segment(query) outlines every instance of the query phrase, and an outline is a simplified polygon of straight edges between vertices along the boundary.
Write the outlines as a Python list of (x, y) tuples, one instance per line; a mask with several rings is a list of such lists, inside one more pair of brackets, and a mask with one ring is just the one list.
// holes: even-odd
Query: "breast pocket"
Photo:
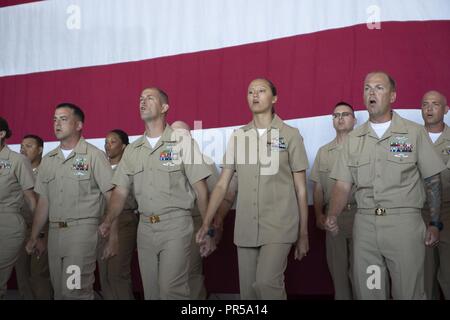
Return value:
[(348, 167), (349, 167), (356, 185), (361, 186), (368, 186), (372, 184), (373, 176), (373, 169), (371, 165), (371, 161), (370, 156), (361, 156), (359, 157), (355, 157), (349, 158), (348, 163)]
[(10, 175), (11, 171), (11, 169), (9, 168), (4, 168), (0, 169), (0, 176), (6, 176)]
[(48, 194), (57, 194), (57, 187), (56, 183), (55, 174), (54, 173), (44, 177), (42, 181), (43, 184), (47, 189)]
[(75, 195), (73, 194), (78, 194), (78, 198), (82, 198), (87, 196), (90, 195), (91, 191), (91, 173), (92, 172), (89, 171), (85, 172), (73, 172), (69, 176), (70, 186), (70, 190), (71, 188), (70, 194)]
[(324, 162), (320, 162), (319, 165), (319, 172), (323, 173), (327, 173), (330, 172), (330, 168), (329, 164)]
[(134, 194), (136, 195), (140, 195), (141, 194), (144, 187), (144, 180), (145, 182), (144, 173), (144, 169), (143, 164), (138, 164), (129, 172), (129, 176), (132, 178)]
[(166, 166), (162, 165), (158, 167), (158, 186), (160, 186), (161, 190), (165, 192), (170, 192), (179, 185), (184, 184), (184, 180), (185, 180), (182, 169), (180, 165)]
[(414, 153), (408, 153), (406, 157), (398, 155), (400, 154), (389, 152), (387, 159), (387, 165), (385, 169), (385, 175), (386, 179), (391, 180), (392, 184), (399, 185), (409, 184), (414, 179), (414, 175), (418, 174), (416, 163), (416, 158)]

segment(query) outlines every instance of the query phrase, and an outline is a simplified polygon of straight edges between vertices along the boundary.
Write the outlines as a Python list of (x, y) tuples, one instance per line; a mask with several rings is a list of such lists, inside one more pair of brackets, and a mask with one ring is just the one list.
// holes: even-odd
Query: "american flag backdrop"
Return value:
[[(105, 133), (119, 127), (135, 137), (145, 130), (138, 111), (140, 91), (145, 87), (156, 86), (165, 90), (170, 98), (169, 122), (182, 119), (193, 127), (195, 121), (201, 121), (202, 129), (193, 134), (202, 146), (215, 133), (245, 124), (252, 118), (246, 100), (247, 85), (255, 77), (267, 77), (276, 84), (279, 94), (276, 109), (281, 118), (299, 128), (304, 140), (311, 166), (318, 148), (333, 138), (330, 113), (336, 102), (344, 100), (356, 106), (359, 125), (367, 118), (362, 99), (364, 76), (370, 71), (385, 70), (397, 81), (397, 100), (393, 107), (409, 119), (422, 123), (419, 108), (422, 95), (428, 90), (435, 89), (450, 97), (450, 0), (128, 0), (55, 0), (41, 1), (1, 0), (0, 17), (0, 115), (8, 120), (14, 135), (7, 142), (16, 151), (24, 134), (33, 133), (45, 138), (45, 152), (56, 146), (52, 125), (54, 106), (63, 101), (77, 103), (86, 113), (84, 137), (102, 149)], [(322, 235), (311, 233), (311, 261), (320, 261), (320, 268), (307, 260), (299, 264), (289, 264), (286, 283), (288, 292), (318, 294), (329, 291), (329, 281), (322, 249), (314, 251), (323, 242)], [(227, 271), (226, 260), (220, 257), (211, 257), (208, 263), (225, 264), (217, 270)], [(308, 279), (305, 272), (323, 272), (326, 280)], [(231, 291), (229, 284), (216, 279), (221, 287)], [(216, 159), (222, 158), (220, 153), (209, 155)], [(226, 135), (221, 146), (225, 147)]]

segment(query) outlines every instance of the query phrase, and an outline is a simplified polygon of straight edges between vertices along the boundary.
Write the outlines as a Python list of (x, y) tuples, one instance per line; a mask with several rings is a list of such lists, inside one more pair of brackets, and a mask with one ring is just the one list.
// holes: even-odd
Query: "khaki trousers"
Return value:
[(343, 211), (338, 218), (339, 233), (335, 236), (332, 235), (328, 232), (326, 232), (326, 254), (328, 267), (332, 278), (335, 292), (334, 296), (336, 300), (349, 300), (353, 299), (352, 279), (353, 267), (353, 235), (352, 237), (354, 217), (356, 212), (356, 207), (355, 209)]
[(18, 213), (0, 213), (0, 300), (5, 298), (7, 288), (7, 284), (14, 266), (18, 258), (20, 250), (25, 239), (25, 232), (26, 226), (23, 217)]
[[(46, 250), (38, 259), (36, 255), (28, 255), (25, 249), (25, 246), (31, 234), (31, 226), (28, 226), (24, 243), (20, 251), (18, 260), (15, 265), (17, 283), (19, 292), (23, 300), (51, 300), (53, 297), (53, 290), (50, 279), (48, 257), (48, 253)], [(48, 230), (46, 230), (47, 234)]]
[(144, 289), (144, 295), (146, 300), (170, 299), (190, 299), (190, 292), (188, 282), (188, 278), (191, 243), (193, 235), (193, 226), (192, 217), (190, 211), (184, 212), (176, 211), (160, 217), (162, 219), (156, 223), (150, 223), (149, 218), (141, 214), (138, 228), (137, 239), (137, 243), (140, 271)]
[(99, 275), (103, 298), (106, 300), (134, 300), (134, 296), (132, 287), (131, 268), (131, 263), (136, 246), (137, 229), (138, 221), (138, 217), (134, 212), (126, 211), (119, 215), (118, 220), (118, 237), (119, 245), (118, 254), (110, 259), (104, 260), (101, 259), (106, 242), (106, 239), (101, 239), (98, 252), (98, 257)]
[(207, 294), (206, 289), (204, 285), (203, 264), (203, 260), (200, 254), (200, 250), (199, 246), (196, 241), (195, 237), (202, 224), (202, 216), (198, 215), (193, 217), (193, 222), (194, 230), (192, 239), (191, 244), (191, 250), (189, 268), (189, 277), (190, 299), (195, 300), (204, 300), (207, 298)]
[[(438, 246), (431, 248), (426, 246), (425, 269), (425, 290), (428, 298), (433, 300), (440, 299), (440, 292), (439, 287), (440, 287), (446, 300), (450, 300), (450, 207), (446, 205), (442, 208), (441, 215), (441, 220), (444, 224), (444, 228), (440, 233), (440, 240)], [(430, 220), (429, 212), (424, 210), (422, 216), (427, 226)]]
[(238, 255), (239, 279), (241, 300), (285, 300), (287, 297), (284, 282), (284, 275), (287, 265), (287, 258), (293, 244), (268, 244), (258, 247), (237, 247)]
[(355, 217), (353, 233), (354, 249), (354, 276), (356, 299), (387, 299), (389, 290), (385, 287), (390, 274), (392, 286), (392, 298), (397, 299), (425, 299), (424, 284), (425, 235), (426, 229), (419, 210), (411, 209), (410, 213), (392, 213), (396, 211), (387, 209), (386, 215), (377, 217), (374, 213), (369, 214), (367, 209), (364, 214), (360, 209)]
[(97, 252), (98, 236), (98, 219), (84, 219), (74, 222), (80, 224), (75, 224), (60, 228), (54, 223), (50, 223), (48, 245), (48, 249), (50, 274), (56, 300), (65, 300), (69, 299), (78, 300), (93, 300), (94, 296), (93, 283), (94, 285)]

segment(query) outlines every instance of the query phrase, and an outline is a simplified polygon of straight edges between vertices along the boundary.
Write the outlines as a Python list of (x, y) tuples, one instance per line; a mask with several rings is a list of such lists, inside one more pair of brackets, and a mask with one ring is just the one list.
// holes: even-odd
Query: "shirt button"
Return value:
[(377, 177), (380, 178), (380, 174), (377, 174)]
[(256, 217), (254, 215), (253, 219), (256, 220)]
[(253, 205), (256, 206), (256, 202), (254, 202)]
[(255, 188), (252, 190), (255, 192), (258, 190)]

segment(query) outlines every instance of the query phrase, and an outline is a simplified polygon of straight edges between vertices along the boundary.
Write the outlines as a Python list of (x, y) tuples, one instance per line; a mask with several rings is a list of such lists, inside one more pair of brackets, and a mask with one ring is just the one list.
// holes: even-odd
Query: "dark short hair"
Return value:
[(146, 89), (152, 89), (157, 91), (162, 104), (169, 104), (169, 98), (167, 93), (161, 89), (157, 87), (151, 87)]
[(120, 129), (115, 129), (113, 130), (112, 130), (108, 133), (113, 133), (117, 134), (120, 139), (122, 143), (123, 144), (128, 145), (129, 143), (129, 138), (128, 134), (124, 131)]
[(277, 96), (277, 89), (276, 87), (271, 80), (267, 79), (263, 79), (268, 82), (270, 88), (273, 96)]
[(161, 98), (163, 104), (169, 104), (169, 98), (167, 93), (161, 89), (160, 88), (156, 88), (159, 93), (160, 97), (160, 100)]
[(354, 114), (354, 108), (348, 103), (344, 101), (339, 101), (341, 102), (336, 103), (333, 109), (334, 110), (339, 106), (346, 106), (351, 109), (353, 114)]
[(10, 129), (7, 120), (2, 117), (0, 117), (0, 131), (4, 131), (6, 132), (5, 139), (7, 139), (11, 137), (12, 133)]
[(84, 113), (81, 108), (76, 105), (72, 103), (63, 102), (65, 103), (61, 103), (56, 106), (55, 110), (58, 109), (63, 108), (67, 108), (71, 109), (76, 117), (83, 123), (84, 123), (85, 117)]
[(39, 147), (43, 147), (44, 146), (44, 142), (42, 138), (36, 135), (32, 134), (28, 134), (23, 137), (23, 139), (28, 139), (26, 138), (34, 139), (38, 145)]
[(393, 78), (388, 74), (387, 74), (391, 87), (394, 92), (396, 91), (396, 82), (394, 78)]

